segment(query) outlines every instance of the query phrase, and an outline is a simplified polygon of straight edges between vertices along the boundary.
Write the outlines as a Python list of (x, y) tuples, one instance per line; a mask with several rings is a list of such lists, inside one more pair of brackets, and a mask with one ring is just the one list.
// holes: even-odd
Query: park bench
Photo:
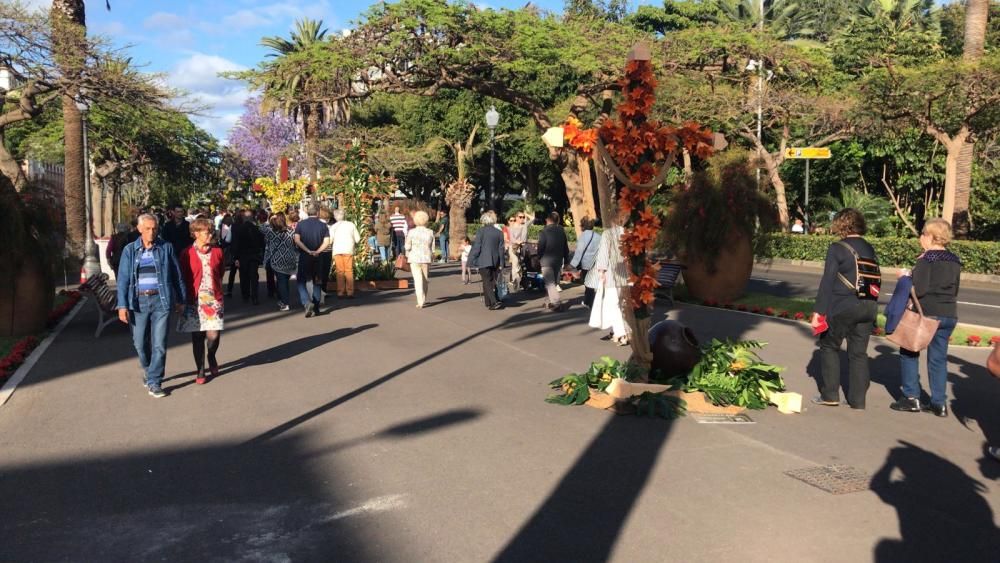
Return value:
[(676, 260), (670, 259), (659, 261), (660, 268), (657, 274), (657, 281), (659, 285), (657, 293), (661, 297), (666, 299), (671, 307), (674, 305), (674, 301), (672, 292), (681, 271), (687, 267)]
[(114, 322), (118, 321), (117, 300), (116, 291), (108, 286), (108, 274), (101, 273), (90, 277), (79, 287), (80, 292), (90, 298), (95, 304), (99, 315), (94, 338), (99, 338), (105, 327)]

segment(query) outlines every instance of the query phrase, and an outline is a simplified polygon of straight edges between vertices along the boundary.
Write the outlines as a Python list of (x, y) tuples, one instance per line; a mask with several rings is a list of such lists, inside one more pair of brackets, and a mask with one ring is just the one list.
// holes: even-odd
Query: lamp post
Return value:
[(494, 189), (495, 189), (495, 130), (498, 124), (500, 115), (492, 104), (485, 116), (486, 123), (491, 133), (490, 144), (490, 178), (489, 187), (486, 204), (487, 210), (492, 209)]
[(83, 149), (84, 171), (85, 205), (86, 239), (85, 237), (83, 272), (87, 279), (102, 272), (96, 244), (94, 240), (92, 225), (92, 199), (90, 177), (88, 133), (88, 121), (87, 117), (89, 108), (87, 102), (77, 101), (76, 105), (81, 114), (83, 129)]

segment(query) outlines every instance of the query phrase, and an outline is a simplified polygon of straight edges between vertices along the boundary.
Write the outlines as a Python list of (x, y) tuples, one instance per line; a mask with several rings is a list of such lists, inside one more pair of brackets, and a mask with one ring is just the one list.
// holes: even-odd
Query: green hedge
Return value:
[[(764, 237), (762, 249), (759, 253), (759, 258), (778, 258), (794, 260), (824, 261), (829, 245), (837, 238), (832, 236), (773, 234)], [(963, 263), (963, 272), (972, 273), (1000, 275), (1000, 243), (975, 241), (953, 241), (948, 248), (960, 257)], [(865, 237), (875, 249), (881, 265), (885, 267), (911, 267), (921, 252), (921, 248), (916, 238), (885, 238)]]

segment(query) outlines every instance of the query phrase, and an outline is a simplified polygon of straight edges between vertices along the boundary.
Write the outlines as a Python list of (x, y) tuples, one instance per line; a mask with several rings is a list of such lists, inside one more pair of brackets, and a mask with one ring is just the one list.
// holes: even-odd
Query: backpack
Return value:
[(875, 258), (861, 258), (853, 246), (843, 241), (836, 242), (847, 248), (855, 259), (855, 281), (848, 280), (843, 274), (838, 273), (838, 278), (849, 288), (855, 291), (857, 298), (862, 299), (877, 300), (880, 292), (881, 274), (879, 265)]

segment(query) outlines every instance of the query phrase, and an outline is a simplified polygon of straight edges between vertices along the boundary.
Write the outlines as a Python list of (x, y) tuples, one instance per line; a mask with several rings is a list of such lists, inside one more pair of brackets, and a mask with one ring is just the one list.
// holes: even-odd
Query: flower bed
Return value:
[[(29, 335), (13, 341), (6, 352), (0, 346), (0, 384), (4, 383), (28, 357), (41, 341), (45, 334), (39, 335)], [(49, 328), (54, 327), (65, 315), (69, 313), (81, 298), (81, 294), (77, 291), (64, 291), (60, 292), (56, 299), (53, 309), (50, 313), (47, 324)]]

